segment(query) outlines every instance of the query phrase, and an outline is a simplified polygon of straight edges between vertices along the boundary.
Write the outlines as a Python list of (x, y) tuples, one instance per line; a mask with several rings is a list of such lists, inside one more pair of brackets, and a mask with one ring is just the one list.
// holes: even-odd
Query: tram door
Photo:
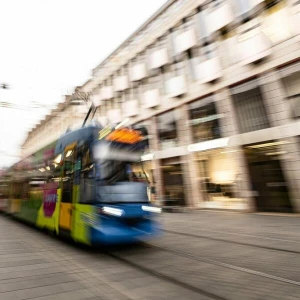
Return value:
[(73, 194), (73, 189), (75, 158), (75, 145), (73, 144), (66, 147), (64, 153), (64, 158), (62, 172), (62, 177), (61, 186), (62, 190), (61, 193), (60, 216), (59, 223), (60, 229), (71, 231), (72, 214), (73, 200), (72, 202)]

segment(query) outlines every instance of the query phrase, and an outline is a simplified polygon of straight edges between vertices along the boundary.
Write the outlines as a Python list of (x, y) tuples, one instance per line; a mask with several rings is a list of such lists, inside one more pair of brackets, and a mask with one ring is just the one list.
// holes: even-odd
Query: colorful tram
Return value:
[(44, 229), (52, 231), (56, 234), (69, 235), (74, 241), (90, 245), (129, 243), (154, 237), (159, 234), (159, 226), (154, 215), (160, 212), (160, 208), (153, 206), (149, 200), (149, 190), (146, 172), (144, 176), (136, 176), (132, 170), (134, 165), (141, 164), (141, 156), (147, 145), (146, 133), (144, 129), (136, 130), (137, 129), (103, 127), (94, 124), (67, 133), (54, 143), (40, 150), (30, 157), (16, 164), (0, 176), (0, 209), (10, 215)]

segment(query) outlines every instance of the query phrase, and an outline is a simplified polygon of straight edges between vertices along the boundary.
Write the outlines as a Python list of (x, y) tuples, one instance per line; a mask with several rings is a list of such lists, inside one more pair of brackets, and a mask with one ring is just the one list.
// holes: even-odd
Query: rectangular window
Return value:
[[(162, 103), (160, 103), (160, 97), (164, 94), (163, 75), (162, 73), (161, 75), (157, 76), (150, 77), (144, 80), (143, 80), (141, 88), (140, 86), (141, 93), (140, 100), (143, 106), (147, 107), (152, 109)], [(146, 93), (149, 92), (153, 94), (155, 98), (151, 97), (150, 96), (150, 100), (145, 99), (145, 96), (147, 99)], [(150, 92), (152, 91), (154, 91), (154, 92)]]
[(223, 35), (221, 43), (222, 51), (223, 63), (227, 66), (233, 65), (239, 61), (239, 56), (238, 47), (239, 47), (238, 43), (238, 39), (235, 31), (231, 31), (225, 35)]
[(157, 118), (158, 134), (162, 149), (170, 148), (176, 146), (178, 141), (177, 140), (177, 119), (175, 111), (171, 111), (167, 112), (160, 115)]
[(181, 61), (173, 64), (169, 66), (169, 72), (166, 72), (166, 74), (164, 76), (165, 81), (167, 81), (167, 80), (180, 75), (185, 75), (187, 72), (186, 66), (186, 62), (185, 61)]
[(240, 91), (236, 94), (234, 88), (232, 89), (233, 95), (232, 95), (237, 116), (240, 132), (244, 133), (264, 129), (270, 127), (262, 97), (259, 87), (253, 87), (248, 90)]
[[(148, 75), (149, 77), (156, 76), (160, 75), (163, 71), (165, 66), (165, 61), (163, 55), (164, 54), (157, 55), (154, 59), (153, 57), (154, 53), (158, 53), (161, 49), (165, 49), (167, 46), (163, 48), (158, 48), (160, 47), (156, 44), (157, 45), (151, 45), (148, 49), (147, 53), (147, 57), (148, 61), (147, 60), (148, 68)], [(160, 67), (153, 67), (153, 63), (155, 66), (157, 65), (161, 65)]]
[(81, 161), (80, 180), (80, 203), (90, 203), (94, 201), (96, 196), (95, 192), (95, 167), (93, 162), (92, 159), (90, 151), (87, 147), (84, 150), (80, 152), (79, 156)]
[(149, 90), (156, 89), (158, 89), (160, 92), (160, 94), (163, 94), (163, 76), (161, 73), (161, 75), (149, 77), (143, 80), (140, 89), (142, 93), (142, 94)]
[(62, 195), (62, 199), (61, 201), (65, 203), (72, 203), (72, 195), (74, 178), (75, 168), (75, 160), (77, 155), (76, 150), (75, 148), (67, 150), (64, 154), (63, 165), (63, 172)]
[(205, 10), (201, 10), (196, 16), (196, 23), (198, 27), (198, 29), (200, 40), (202, 40), (208, 38), (210, 34), (210, 31), (208, 27), (208, 13), (207, 9)]
[[(223, 116), (217, 113), (215, 105), (211, 97), (194, 102), (189, 105), (190, 122), (190, 126), (192, 129), (193, 137), (193, 141), (196, 143), (213, 139), (221, 138), (220, 131), (219, 119)], [(208, 101), (212, 101), (209, 104)]]
[(296, 72), (282, 79), (284, 86), (287, 98), (289, 100), (290, 106), (290, 114), (292, 118), (300, 118), (300, 72)]
[(137, 84), (133, 84), (132, 90), (131, 88), (130, 90), (131, 96), (131, 100), (139, 100), (141, 98), (140, 95), (140, 86)]
[(215, 42), (211, 43), (210, 43), (206, 45), (201, 48), (201, 53), (204, 60), (209, 59), (215, 57), (217, 53), (217, 43)]

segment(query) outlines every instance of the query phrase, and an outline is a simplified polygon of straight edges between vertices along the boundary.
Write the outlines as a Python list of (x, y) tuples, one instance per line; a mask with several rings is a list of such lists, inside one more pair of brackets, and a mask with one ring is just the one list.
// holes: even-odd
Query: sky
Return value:
[[(132, 33), (141, 25), (167, 1), (164, 0), (45, 0), (0, 0), (0, 84), (9, 84), (9, 89), (0, 89), (0, 167), (6, 167), (17, 161), (20, 154), (20, 147), (30, 129), (50, 111), (58, 103), (63, 101), (63, 95), (70, 94), (75, 87), (81, 85), (90, 78), (92, 70), (113, 51)], [(8, 103), (18, 109), (5, 108), (3, 102)]]

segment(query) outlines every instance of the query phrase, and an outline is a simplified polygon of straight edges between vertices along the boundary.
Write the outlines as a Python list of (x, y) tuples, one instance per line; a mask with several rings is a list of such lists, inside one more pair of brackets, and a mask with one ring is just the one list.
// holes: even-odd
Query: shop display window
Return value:
[(177, 117), (176, 112), (172, 110), (158, 116), (157, 119), (158, 133), (159, 139), (161, 146), (162, 149), (164, 149), (176, 146), (178, 142), (177, 123)]
[(220, 129), (219, 120), (222, 116), (217, 113), (214, 102), (204, 105), (202, 100), (190, 104), (190, 125), (192, 129), (193, 141), (196, 143), (205, 141), (219, 138), (221, 137), (220, 133)]

